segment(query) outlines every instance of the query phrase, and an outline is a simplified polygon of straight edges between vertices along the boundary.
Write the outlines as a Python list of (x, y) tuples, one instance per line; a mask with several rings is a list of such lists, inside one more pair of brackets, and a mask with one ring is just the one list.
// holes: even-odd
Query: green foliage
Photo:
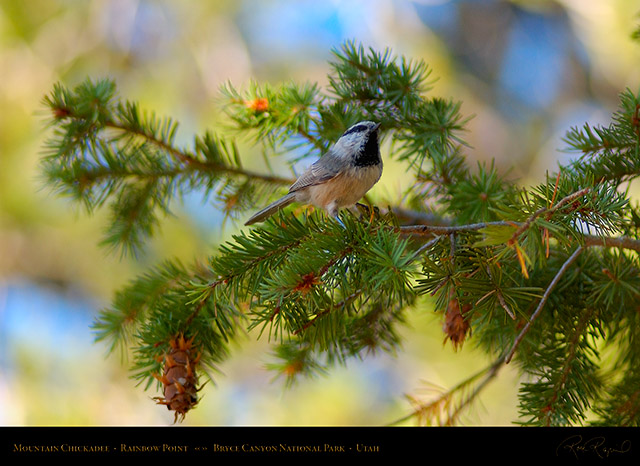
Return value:
[(509, 192), (510, 188), (497, 172), (494, 166), (479, 165), (477, 174), (471, 175), (464, 178), (459, 182), (452, 185), (449, 190), (451, 195), (449, 206), (450, 211), (460, 223), (479, 221), (492, 221), (500, 219), (494, 209), (500, 205), (504, 204), (508, 196), (513, 194)]
[[(395, 353), (401, 342), (399, 330), (408, 313), (430, 301), (445, 321), (446, 338), (459, 345), (469, 340), (496, 360), (488, 370), (458, 385), (472, 394), (460, 402), (462, 408), (512, 358), (524, 375), (520, 390), (520, 422), (529, 425), (581, 425), (594, 416), (603, 424), (639, 425), (638, 397), (640, 274), (640, 213), (621, 184), (640, 176), (640, 96), (626, 89), (610, 126), (573, 128), (566, 135), (568, 150), (580, 152), (580, 157), (528, 190), (508, 181), (492, 163), (471, 170), (464, 159), (464, 124), (459, 103), (429, 96), (431, 70), (424, 64), (349, 42), (334, 53), (327, 93), (315, 84), (285, 83), (277, 87), (253, 83), (244, 92), (227, 83), (223, 90), (223, 109), (233, 134), (259, 145), (267, 160), (286, 152), (289, 163), (324, 152), (349, 125), (364, 118), (381, 122), (384, 137), (391, 138), (389, 157), (405, 164), (416, 181), (388, 212), (341, 212), (342, 225), (320, 213), (282, 212), (258, 227), (240, 231), (203, 262), (185, 266), (175, 259), (156, 267), (116, 293), (111, 306), (101, 312), (93, 326), (99, 340), (133, 349), (133, 375), (148, 387), (155, 379), (171, 339), (181, 334), (197, 337), (202, 364), (213, 371), (224, 362), (239, 334), (269, 338), (275, 361), (267, 366), (292, 384), (298, 377), (325, 374), (332, 366), (379, 351)], [(177, 123), (140, 110), (136, 104), (118, 100), (113, 81), (86, 81), (72, 90), (58, 84), (44, 101), (52, 112), (53, 134), (42, 162), (48, 185), (91, 210), (108, 205), (112, 216), (104, 245), (135, 254), (158, 228), (173, 198), (201, 188), (227, 213), (238, 217), (291, 181), (285, 176), (247, 171), (234, 141), (209, 133), (196, 137), (191, 150), (175, 146)], [(612, 348), (618, 356), (612, 367), (602, 362), (602, 348)], [(431, 410), (418, 406), (414, 415), (421, 420)]]
[(581, 128), (572, 128), (567, 134), (565, 138), (569, 150), (584, 154), (579, 158), (568, 167), (575, 176), (582, 177), (586, 180), (591, 179), (596, 183), (606, 180), (619, 184), (623, 181), (634, 179), (640, 174), (640, 151), (638, 147), (638, 139), (640, 132), (640, 98), (638, 93), (633, 93), (630, 89), (626, 89), (620, 96), (621, 105), (619, 109), (612, 117), (612, 122), (608, 127), (598, 126), (593, 127), (587, 123)]
[[(195, 139), (193, 152), (186, 151), (175, 146), (177, 123), (167, 118), (158, 118), (154, 114), (141, 111), (135, 103), (118, 101), (115, 96), (115, 84), (109, 80), (94, 82), (87, 80), (71, 91), (58, 84), (45, 101), (53, 113), (54, 136), (47, 143), (47, 151), (43, 161), (43, 170), (50, 185), (59, 192), (83, 203), (89, 211), (108, 202), (111, 213), (111, 223), (103, 241), (103, 245), (129, 253), (138, 253), (147, 238), (152, 235), (159, 222), (159, 215), (170, 215), (169, 204), (173, 197), (201, 188), (207, 195), (215, 191), (223, 208), (231, 204), (229, 190), (236, 192), (239, 188), (229, 188), (239, 179), (253, 178), (257, 182), (286, 184), (287, 180), (269, 176), (255, 175), (242, 171), (236, 146), (209, 133)], [(234, 199), (234, 205), (246, 206), (240, 199)]]

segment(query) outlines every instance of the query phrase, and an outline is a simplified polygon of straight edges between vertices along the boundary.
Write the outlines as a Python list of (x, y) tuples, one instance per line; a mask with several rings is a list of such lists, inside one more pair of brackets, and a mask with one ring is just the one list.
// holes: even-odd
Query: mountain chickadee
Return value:
[(338, 212), (340, 208), (353, 206), (368, 192), (381, 177), (383, 166), (378, 145), (378, 130), (380, 123), (362, 121), (348, 128), (326, 154), (310, 166), (295, 182), (290, 188), (288, 194), (253, 215), (244, 225), (250, 225), (264, 220), (280, 209), (294, 202), (312, 204), (325, 210), (333, 217), (338, 219)]

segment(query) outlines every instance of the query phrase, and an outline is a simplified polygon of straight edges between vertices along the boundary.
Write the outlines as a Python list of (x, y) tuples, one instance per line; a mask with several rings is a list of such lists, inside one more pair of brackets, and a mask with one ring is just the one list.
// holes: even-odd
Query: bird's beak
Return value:
[(373, 131), (377, 131), (380, 128), (381, 124), (382, 123), (377, 123), (375, 126)]

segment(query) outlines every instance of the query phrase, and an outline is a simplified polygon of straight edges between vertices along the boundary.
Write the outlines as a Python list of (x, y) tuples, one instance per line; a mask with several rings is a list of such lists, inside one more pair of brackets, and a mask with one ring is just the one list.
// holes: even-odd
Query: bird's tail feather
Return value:
[(273, 214), (278, 210), (285, 207), (295, 201), (296, 195), (295, 193), (289, 193), (266, 207), (255, 214), (246, 221), (245, 225), (247, 226), (264, 220)]

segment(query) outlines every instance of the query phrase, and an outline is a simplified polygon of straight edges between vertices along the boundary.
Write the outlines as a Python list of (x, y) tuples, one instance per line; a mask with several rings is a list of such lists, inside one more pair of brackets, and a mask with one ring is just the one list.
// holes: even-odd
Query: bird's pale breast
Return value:
[(353, 205), (359, 201), (380, 178), (382, 170), (382, 165), (363, 168), (352, 168), (346, 171), (326, 182), (319, 185), (309, 187), (309, 202), (319, 207), (326, 209), (330, 206), (336, 208), (348, 207)]

